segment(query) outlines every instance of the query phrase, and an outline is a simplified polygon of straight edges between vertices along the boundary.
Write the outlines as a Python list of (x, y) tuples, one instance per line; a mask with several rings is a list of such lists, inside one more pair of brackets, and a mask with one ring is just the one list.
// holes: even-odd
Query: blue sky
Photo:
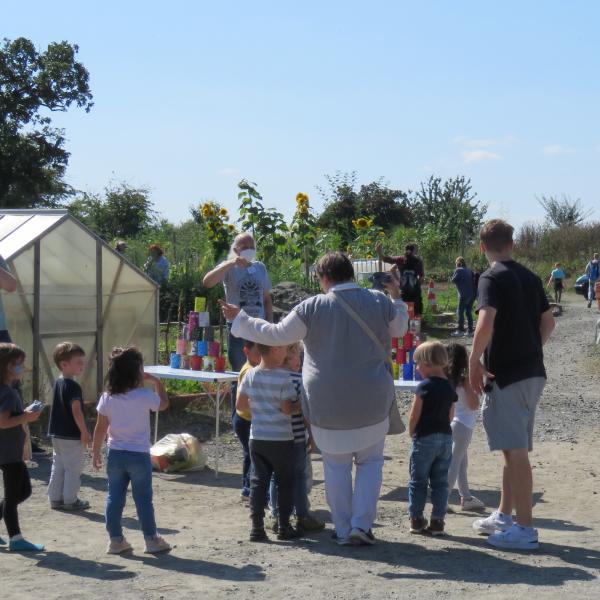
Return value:
[(1, 37), (29, 37), (40, 49), (52, 41), (67, 40), (80, 46), (79, 58), (89, 70), (95, 105), (89, 114), (76, 110), (55, 117), (55, 123), (65, 128), (71, 157), (67, 181), (80, 190), (99, 191), (112, 180), (149, 187), (157, 210), (175, 223), (188, 217), (190, 205), (211, 198), (235, 212), (237, 205), (237, 181), (244, 177), (256, 182), (268, 205), (292, 214), (296, 191), (306, 191), (317, 208), (322, 204), (314, 187), (323, 183), (323, 173), (357, 170), (361, 184), (383, 176), (396, 188), (414, 189), (431, 175), (470, 177), (480, 199), (490, 204), (488, 216), (502, 216), (518, 224), (544, 216), (534, 196), (567, 193), (595, 210), (591, 218), (600, 219), (596, 177), (600, 164), (600, 3), (590, 1), (557, 2), (405, 1), (203, 2), (79, 2), (39, 1), (3, 3)]

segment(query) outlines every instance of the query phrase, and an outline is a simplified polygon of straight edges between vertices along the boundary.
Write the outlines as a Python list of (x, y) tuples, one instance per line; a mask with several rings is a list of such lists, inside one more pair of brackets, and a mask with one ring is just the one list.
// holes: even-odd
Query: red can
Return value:
[(396, 356), (396, 360), (397, 364), (405, 364), (406, 362), (406, 350), (399, 348), (397, 351)]
[(391, 344), (392, 348), (398, 348), (398, 338), (394, 337), (393, 337), (391, 341)]
[(197, 355), (192, 355), (190, 358), (190, 369), (198, 371), (202, 370), (202, 357)]
[(225, 356), (217, 356), (215, 359), (215, 371), (218, 372), (224, 372), (225, 370), (226, 364), (226, 360)]
[(413, 337), (411, 333), (408, 333), (404, 335), (403, 340), (403, 346), (404, 350), (409, 350), (412, 348), (413, 342)]

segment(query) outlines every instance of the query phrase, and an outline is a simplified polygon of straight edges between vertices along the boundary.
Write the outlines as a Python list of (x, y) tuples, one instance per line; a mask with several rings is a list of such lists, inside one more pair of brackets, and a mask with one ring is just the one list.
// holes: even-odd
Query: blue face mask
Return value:
[(22, 364), (17, 364), (19, 365), (15, 365), (14, 369), (14, 373), (17, 375), (18, 375), (22, 374), (24, 369)]

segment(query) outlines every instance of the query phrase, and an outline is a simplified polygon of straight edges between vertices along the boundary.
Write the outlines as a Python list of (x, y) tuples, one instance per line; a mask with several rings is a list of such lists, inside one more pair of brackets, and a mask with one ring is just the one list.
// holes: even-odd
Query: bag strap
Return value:
[(375, 344), (379, 352), (382, 359), (387, 363), (389, 360), (389, 356), (380, 340), (369, 326), (351, 306), (339, 293), (332, 291), (332, 296), (346, 312), (361, 328)]

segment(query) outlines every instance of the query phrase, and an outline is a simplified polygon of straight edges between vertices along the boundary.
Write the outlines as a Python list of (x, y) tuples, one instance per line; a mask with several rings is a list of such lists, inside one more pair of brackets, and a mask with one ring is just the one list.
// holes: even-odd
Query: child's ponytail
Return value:
[(465, 346), (459, 343), (453, 342), (446, 347), (448, 355), (448, 363), (446, 373), (452, 385), (456, 388), (460, 386), (463, 386), (468, 377), (468, 355)]

